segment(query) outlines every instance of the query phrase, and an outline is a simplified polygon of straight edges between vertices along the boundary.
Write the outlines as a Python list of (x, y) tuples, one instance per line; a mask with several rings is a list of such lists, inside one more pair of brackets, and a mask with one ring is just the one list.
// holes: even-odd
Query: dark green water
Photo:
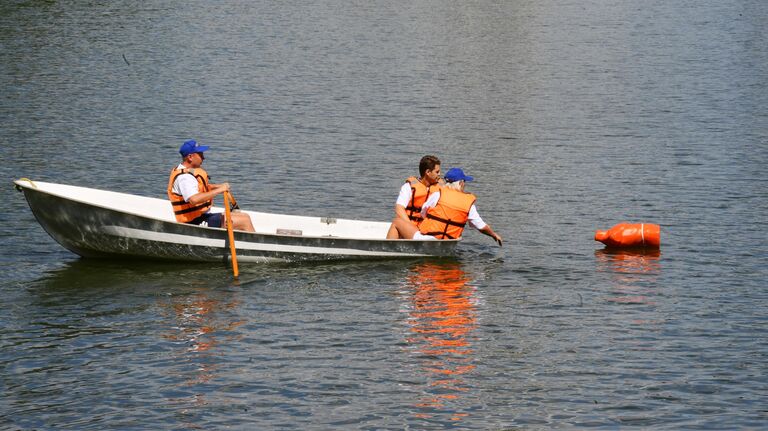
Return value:
[[(633, 2), (515, 1), (501, 2), (135, 2), (11, 1), (0, 4), (0, 135), (3, 214), (0, 296), (0, 429), (549, 429), (553, 428), (754, 429), (766, 427), (768, 228), (768, 114), (768, 4), (761, 1)], [(413, 173), (422, 154), (438, 154), (445, 168), (459, 166), (478, 179), (468, 189), (477, 195), (480, 213), (506, 240), (502, 250), (478, 232), (468, 232), (456, 259), (244, 266), (239, 284), (222, 265), (84, 261), (60, 247), (41, 229), (10, 181), (22, 177), (162, 197), (181, 142), (192, 137), (212, 146), (204, 164), (216, 181), (230, 181), (242, 207), (285, 213), (388, 220), (401, 181)], [(661, 254), (606, 253), (592, 238), (595, 231), (625, 220), (662, 225)]]

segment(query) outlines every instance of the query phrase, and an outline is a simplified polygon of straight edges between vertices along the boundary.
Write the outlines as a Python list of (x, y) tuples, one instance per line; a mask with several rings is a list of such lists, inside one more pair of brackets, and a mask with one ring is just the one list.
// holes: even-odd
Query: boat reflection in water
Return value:
[(657, 278), (661, 271), (660, 254), (658, 249), (615, 250), (607, 249), (595, 250), (596, 261), (598, 270), (612, 274), (613, 295), (608, 301), (620, 303), (656, 305), (651, 298), (657, 295)]
[(417, 417), (426, 419), (448, 414), (451, 421), (459, 421), (469, 415), (461, 410), (461, 398), (467, 396), (470, 389), (467, 381), (474, 368), (473, 333), (477, 325), (475, 290), (470, 278), (462, 269), (458, 262), (428, 262), (415, 265), (409, 271), (403, 291), (406, 300), (407, 324), (410, 332), (406, 340), (421, 361), (426, 385), (421, 398), (416, 402)]

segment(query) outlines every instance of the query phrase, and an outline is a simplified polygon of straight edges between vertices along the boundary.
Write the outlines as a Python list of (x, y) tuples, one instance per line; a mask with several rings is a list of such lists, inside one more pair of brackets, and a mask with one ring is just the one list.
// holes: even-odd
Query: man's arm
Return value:
[(187, 201), (189, 204), (196, 205), (209, 201), (213, 201), (214, 197), (229, 190), (230, 188), (228, 183), (224, 183), (222, 184), (208, 184), (212, 189), (207, 192), (200, 192), (189, 197)]
[(496, 233), (493, 230), (490, 226), (490, 225), (485, 224), (487, 225), (483, 228), (478, 230), (482, 233), (491, 237), (497, 242), (499, 246), (502, 246), (502, 238)]
[(475, 205), (473, 204), (470, 208), (468, 216), (468, 220), (470, 224), (482, 233), (491, 237), (497, 242), (500, 247), (502, 244), (502, 238), (496, 233), (493, 230), (488, 224), (483, 221), (479, 214)]
[(402, 218), (402, 219), (410, 221), (410, 220), (406, 212), (406, 207), (409, 203), (412, 197), (412, 191), (410, 185), (406, 182), (401, 188), (394, 208), (395, 214), (397, 218)]
[(403, 206), (399, 204), (395, 204), (395, 206), (394, 210), (397, 218), (405, 219), (406, 220), (410, 220), (406, 212), (406, 208)]
[(441, 195), (440, 190), (430, 195), (424, 203), (421, 210), (421, 217), (425, 219), (429, 209), (436, 206), (438, 202)]

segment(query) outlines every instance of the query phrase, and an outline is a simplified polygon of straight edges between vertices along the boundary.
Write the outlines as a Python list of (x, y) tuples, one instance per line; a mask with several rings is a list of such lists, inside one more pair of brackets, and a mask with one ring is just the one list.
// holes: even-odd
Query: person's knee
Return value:
[(248, 214), (240, 213), (233, 213), (233, 226), (239, 230), (253, 230), (252, 222), (250, 217)]

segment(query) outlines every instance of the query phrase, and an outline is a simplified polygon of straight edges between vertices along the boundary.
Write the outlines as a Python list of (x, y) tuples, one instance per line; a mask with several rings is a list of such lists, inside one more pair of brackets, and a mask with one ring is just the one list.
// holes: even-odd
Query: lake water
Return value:
[[(6, 0), (0, 6), (0, 130), (3, 215), (0, 296), (0, 429), (549, 429), (553, 428), (756, 429), (768, 427), (768, 175), (768, 3), (761, 0), (659, 1), (266, 2), (262, 1), (125, 2)], [(40, 227), (10, 181), (22, 177), (162, 197), (181, 142), (192, 137), (212, 147), (204, 164), (215, 181), (229, 181), (242, 207), (276, 212), (389, 221), (398, 187), (426, 153), (440, 156), (445, 170), (458, 165), (477, 178), (467, 188), (478, 196), (479, 213), (506, 239), (502, 249), (478, 232), (467, 232), (456, 259), (241, 265), (240, 283), (221, 265), (82, 260), (58, 245)], [(663, 228), (660, 254), (607, 253), (593, 239), (594, 231), (622, 221), (655, 222)]]

